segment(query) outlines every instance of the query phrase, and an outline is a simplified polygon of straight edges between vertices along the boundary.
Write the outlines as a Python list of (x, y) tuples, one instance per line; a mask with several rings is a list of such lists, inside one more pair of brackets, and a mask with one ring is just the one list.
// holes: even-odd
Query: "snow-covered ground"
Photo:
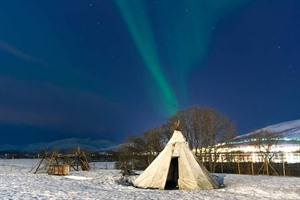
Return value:
[(178, 199), (205, 199), (209, 200), (218, 199), (237, 199), (241, 200), (250, 199), (300, 199), (300, 178), (294, 177), (256, 176), (225, 174), (225, 188), (213, 190), (195, 191), (164, 190), (142, 189), (136, 188), (132, 186), (126, 186), (120, 181), (121, 175), (118, 170), (113, 169), (113, 163), (91, 163), (93, 170), (88, 172), (80, 171), (72, 171), (69, 177), (60, 176), (51, 176), (44, 173), (33, 174), (28, 172), (38, 161), (29, 159), (11, 160), (0, 160), (0, 199), (93, 199)]

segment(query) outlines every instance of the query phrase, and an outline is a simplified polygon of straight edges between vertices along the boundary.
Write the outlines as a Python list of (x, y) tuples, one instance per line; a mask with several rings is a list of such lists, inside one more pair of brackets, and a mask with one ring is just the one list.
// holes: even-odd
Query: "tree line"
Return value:
[(120, 160), (117, 163), (117, 167), (121, 167), (125, 164), (127, 168), (141, 169), (145, 169), (156, 157), (163, 149), (168, 141), (172, 136), (175, 129), (177, 129), (181, 131), (186, 139), (191, 149), (195, 150), (195, 154), (199, 161), (201, 162), (204, 157), (208, 159), (209, 169), (212, 173), (215, 169), (217, 160), (218, 144), (227, 142), (236, 136), (236, 131), (235, 133), (236, 125), (227, 116), (211, 108), (207, 108), (198, 106), (194, 106), (189, 108), (178, 111), (175, 115), (171, 116), (167, 122), (161, 126), (153, 128), (144, 132), (139, 135), (128, 135), (123, 145), (121, 145), (117, 151)]

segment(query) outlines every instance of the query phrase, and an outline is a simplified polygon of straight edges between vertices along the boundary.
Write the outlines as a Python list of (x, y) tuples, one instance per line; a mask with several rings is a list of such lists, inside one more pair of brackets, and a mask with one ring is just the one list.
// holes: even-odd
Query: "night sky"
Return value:
[(22, 144), (48, 141), (74, 137), (84, 138), (107, 139), (116, 142), (121, 142), (127, 134), (138, 134), (149, 129), (163, 124), (178, 110), (194, 105), (213, 108), (226, 115), (237, 124), (237, 134), (243, 134), (268, 125), (300, 118), (300, 0), (259, 0), (255, 1), (231, 0), (108, 0), (44, 0), (40, 1), (28, 0), (0, 1), (0, 129), (1, 137), (0, 144)]

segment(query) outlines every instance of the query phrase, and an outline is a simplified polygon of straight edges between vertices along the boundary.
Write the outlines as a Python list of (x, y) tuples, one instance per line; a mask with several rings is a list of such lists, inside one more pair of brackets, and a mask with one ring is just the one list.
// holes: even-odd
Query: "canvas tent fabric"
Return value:
[(198, 190), (207, 189), (213, 189), (219, 187), (218, 183), (214, 180), (210, 173), (206, 170), (204, 166), (198, 163), (193, 153), (189, 148), (185, 139), (180, 131), (175, 130), (172, 137), (167, 144), (161, 153), (157, 157), (146, 169), (133, 183), (135, 187), (146, 188), (169, 189), (178, 189), (187, 190), (200, 189)]

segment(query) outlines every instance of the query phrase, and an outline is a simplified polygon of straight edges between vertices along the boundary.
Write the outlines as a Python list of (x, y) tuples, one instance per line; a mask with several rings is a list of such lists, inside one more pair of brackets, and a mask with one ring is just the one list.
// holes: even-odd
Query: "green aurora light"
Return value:
[[(174, 114), (180, 105), (188, 105), (188, 91), (187, 87), (189, 74), (193, 67), (200, 67), (208, 54), (212, 36), (214, 35), (214, 30), (219, 22), (226, 17), (233, 11), (249, 2), (246, 0), (212, 0), (164, 0), (158, 1), (132, 0), (128, 1), (122, 0), (114, 0), (125, 22), (137, 48), (145, 64), (155, 81), (160, 91), (160, 95), (163, 105), (157, 105), (161, 108), (166, 109), (168, 115)], [(164, 70), (168, 71), (168, 77), (165, 75)], [(151, 18), (148, 17), (147, 13), (151, 13)], [(157, 93), (152, 97), (157, 99)], [(159, 50), (155, 45), (159, 43)], [(169, 83), (172, 79), (172, 85)], [(172, 4), (172, 9), (169, 8)]]
[(160, 94), (165, 104), (167, 113), (170, 115), (174, 114), (177, 111), (178, 105), (175, 95), (163, 72), (156, 50), (155, 43), (150, 26), (147, 15), (144, 13), (145, 9), (143, 7), (142, 1), (138, 0), (129, 2), (122, 0), (115, 0), (116, 4), (120, 11), (125, 21), (134, 40), (135, 44), (139, 51), (149, 71), (153, 77), (156, 83), (160, 89)]

